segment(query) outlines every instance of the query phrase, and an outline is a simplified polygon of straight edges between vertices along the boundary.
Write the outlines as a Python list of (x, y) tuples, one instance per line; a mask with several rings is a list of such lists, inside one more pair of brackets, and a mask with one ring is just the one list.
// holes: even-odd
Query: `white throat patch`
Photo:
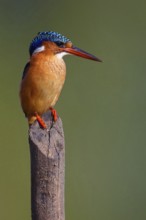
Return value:
[(62, 59), (64, 57), (62, 56), (69, 55), (67, 52), (59, 52), (61, 53), (57, 53), (56, 56), (57, 58)]
[(33, 53), (33, 54), (41, 52), (45, 50), (45, 46), (41, 46), (41, 47), (36, 48)]

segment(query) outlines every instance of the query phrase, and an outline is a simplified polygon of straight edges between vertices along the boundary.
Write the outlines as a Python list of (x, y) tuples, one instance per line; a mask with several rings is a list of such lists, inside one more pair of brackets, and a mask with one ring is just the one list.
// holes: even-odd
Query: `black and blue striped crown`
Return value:
[(56, 32), (50, 31), (46, 32), (39, 32), (37, 36), (33, 39), (30, 45), (29, 50), (30, 55), (33, 55), (31, 54), (35, 51), (34, 50), (41, 46), (43, 41), (50, 41), (55, 43), (59, 46), (60, 46), (70, 41), (69, 39), (62, 35)]

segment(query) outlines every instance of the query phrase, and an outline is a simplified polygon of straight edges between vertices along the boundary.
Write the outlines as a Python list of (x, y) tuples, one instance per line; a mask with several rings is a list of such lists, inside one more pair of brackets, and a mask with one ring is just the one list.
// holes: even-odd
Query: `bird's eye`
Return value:
[(58, 41), (54, 42), (58, 45), (57, 46), (61, 47), (65, 47), (65, 44), (64, 43), (60, 41)]

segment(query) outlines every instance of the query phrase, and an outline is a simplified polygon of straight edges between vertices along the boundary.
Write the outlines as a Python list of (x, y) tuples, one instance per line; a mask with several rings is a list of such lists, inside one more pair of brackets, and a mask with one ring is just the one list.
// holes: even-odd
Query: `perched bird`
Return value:
[(32, 41), (29, 48), (30, 58), (29, 62), (25, 66), (22, 78), (20, 89), (20, 97), (21, 105), (25, 115), (28, 119), (28, 123), (31, 124), (36, 120), (37, 120), (42, 128), (46, 128), (46, 124), (41, 117), (43, 113), (47, 112), (50, 108), (54, 121), (58, 120), (57, 119), (57, 114), (54, 108), (53, 108), (56, 103), (58, 99), (64, 83), (66, 75), (66, 66), (63, 57), (64, 55), (71, 54), (95, 61), (101, 62), (102, 61), (98, 58), (74, 46), (70, 40), (64, 36), (56, 32), (49, 31), (47, 32), (39, 32), (35, 38)]

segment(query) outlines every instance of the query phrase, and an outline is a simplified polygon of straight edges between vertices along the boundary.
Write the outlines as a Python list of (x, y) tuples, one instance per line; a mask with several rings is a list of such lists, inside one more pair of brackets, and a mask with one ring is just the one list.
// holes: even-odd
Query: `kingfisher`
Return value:
[(57, 32), (51, 31), (46, 32), (39, 32), (35, 38), (31, 41), (29, 49), (30, 58), (25, 67), (23, 73), (20, 89), (20, 99), (22, 108), (25, 115), (28, 120), (29, 125), (33, 124), (37, 120), (40, 125), (43, 129), (47, 128), (47, 127), (41, 116), (50, 109), (54, 122), (57, 121), (57, 113), (54, 107), (58, 99), (64, 84), (66, 76), (66, 66), (62, 56), (70, 54), (96, 61), (101, 62), (101, 60), (93, 55), (73, 45), (73, 43), (66, 37)]

